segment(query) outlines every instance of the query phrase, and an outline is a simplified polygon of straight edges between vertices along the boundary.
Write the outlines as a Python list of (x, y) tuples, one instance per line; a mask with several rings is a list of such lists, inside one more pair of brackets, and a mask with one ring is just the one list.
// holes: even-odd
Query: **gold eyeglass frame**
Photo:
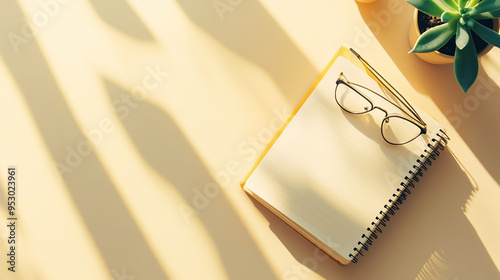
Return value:
[[(364, 114), (372, 111), (378, 109), (384, 112), (385, 116), (381, 124), (381, 135), (386, 142), (393, 145), (404, 145), (414, 140), (423, 134), (427, 134), (427, 125), (418, 114), (414, 108), (410, 104), (397, 90), (364, 59), (355, 51), (351, 47), (350, 50), (360, 61), (365, 67), (389, 93), (393, 95), (409, 112), (405, 110), (399, 105), (395, 103), (378, 93), (364, 86), (348, 81), (343, 72), (341, 72), (336, 82), (335, 93), (335, 99), (338, 105), (345, 111), (352, 114)], [(420, 133), (413, 138), (403, 143), (395, 143), (390, 141), (384, 136), (383, 127), (384, 122), (388, 122), (390, 118), (400, 118), (409, 122), (415, 125), (420, 129)], [(342, 106), (337, 97), (337, 89), (340, 83), (341, 84), (345, 85), (365, 99), (371, 106), (371, 108), (366, 108), (365, 106), (366, 111), (360, 112), (354, 112)], [(399, 109), (405, 114), (403, 115), (393, 114), (389, 114), (387, 110), (379, 106), (375, 106), (373, 102), (370, 98), (352, 86), (354, 85), (360, 87), (369, 91), (380, 97)]]

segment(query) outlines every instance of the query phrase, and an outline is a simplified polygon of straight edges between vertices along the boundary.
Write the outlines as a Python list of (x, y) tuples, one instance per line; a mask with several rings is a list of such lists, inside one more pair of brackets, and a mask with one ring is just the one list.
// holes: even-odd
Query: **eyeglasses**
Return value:
[[(409, 143), (421, 135), (427, 133), (427, 126), (415, 110), (404, 97), (356, 52), (352, 48), (350, 49), (369, 71), (388, 92), (394, 96), (396, 100), (404, 106), (404, 108), (378, 93), (362, 85), (350, 82), (342, 72), (336, 82), (335, 95), (335, 99), (338, 105), (345, 111), (352, 114), (364, 114), (372, 111), (378, 109), (384, 112), (385, 116), (381, 124), (381, 133), (384, 140), (388, 143), (394, 145), (401, 145)], [(386, 109), (374, 104), (372, 97), (379, 97), (398, 108), (401, 113), (389, 113)]]

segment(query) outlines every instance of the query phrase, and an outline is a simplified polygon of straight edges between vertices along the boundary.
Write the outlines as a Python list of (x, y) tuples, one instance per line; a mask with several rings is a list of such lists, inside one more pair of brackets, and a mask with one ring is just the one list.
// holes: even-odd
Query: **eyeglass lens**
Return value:
[[(351, 87), (343, 83), (339, 83), (336, 88), (336, 99), (338, 104), (345, 110), (351, 113), (358, 114), (367, 112), (373, 109), (373, 106), (371, 102), (363, 96), (354, 91)], [(354, 85), (350, 85), (356, 88), (356, 90), (360, 91), (367, 96), (364, 91), (365, 89), (361, 87)]]
[(390, 143), (397, 144), (404, 144), (409, 142), (413, 140), (420, 135), (421, 131), (420, 127), (419, 127), (412, 122), (404, 118), (397, 116), (389, 116), (383, 120), (382, 125), (382, 134), (385, 140)]

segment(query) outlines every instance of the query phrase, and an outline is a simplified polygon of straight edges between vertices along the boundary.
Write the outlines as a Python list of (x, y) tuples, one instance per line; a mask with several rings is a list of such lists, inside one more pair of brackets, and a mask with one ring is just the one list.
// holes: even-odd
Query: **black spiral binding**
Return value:
[(364, 240), (358, 242), (359, 247), (353, 248), (354, 254), (349, 254), (353, 263), (358, 263), (358, 255), (364, 256), (362, 251), (368, 251), (369, 246), (373, 244), (373, 240), (378, 238), (378, 233), (382, 233), (381, 226), (386, 227), (388, 221), (390, 221), (390, 216), (394, 216), (396, 212), (411, 193), (410, 187), (415, 189), (415, 183), (419, 183), (419, 177), (423, 177), (423, 172), (427, 171), (428, 167), (432, 165), (432, 161), (436, 159), (440, 154), (440, 151), (444, 151), (445, 147), (450, 139), (446, 133), (441, 128), (439, 133), (437, 133), (438, 139), (433, 138), (430, 140), (436, 144), (434, 146), (429, 143), (427, 146), (430, 150), (425, 149), (424, 151), (425, 155), (421, 154), (419, 159), (415, 160), (419, 165), (413, 165), (414, 170), (409, 172), (409, 176), (405, 177), (406, 182), (401, 182), (400, 184), (402, 188), (397, 188), (397, 193), (393, 194), (393, 198), (388, 200), (389, 204), (384, 205), (384, 209), (379, 212), (380, 216), (375, 217), (376, 221), (371, 223), (373, 230), (369, 227), (367, 229), (367, 233), (360, 237)]

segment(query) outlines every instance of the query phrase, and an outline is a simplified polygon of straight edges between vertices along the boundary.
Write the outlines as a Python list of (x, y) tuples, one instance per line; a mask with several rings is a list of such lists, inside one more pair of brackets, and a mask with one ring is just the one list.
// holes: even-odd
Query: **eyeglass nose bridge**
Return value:
[(374, 106), (372, 110), (378, 109), (382, 111), (382, 113), (383, 111), (385, 115), (384, 119), (388, 117), (389, 114), (388, 114), (387, 110), (384, 109), (378, 106)]

